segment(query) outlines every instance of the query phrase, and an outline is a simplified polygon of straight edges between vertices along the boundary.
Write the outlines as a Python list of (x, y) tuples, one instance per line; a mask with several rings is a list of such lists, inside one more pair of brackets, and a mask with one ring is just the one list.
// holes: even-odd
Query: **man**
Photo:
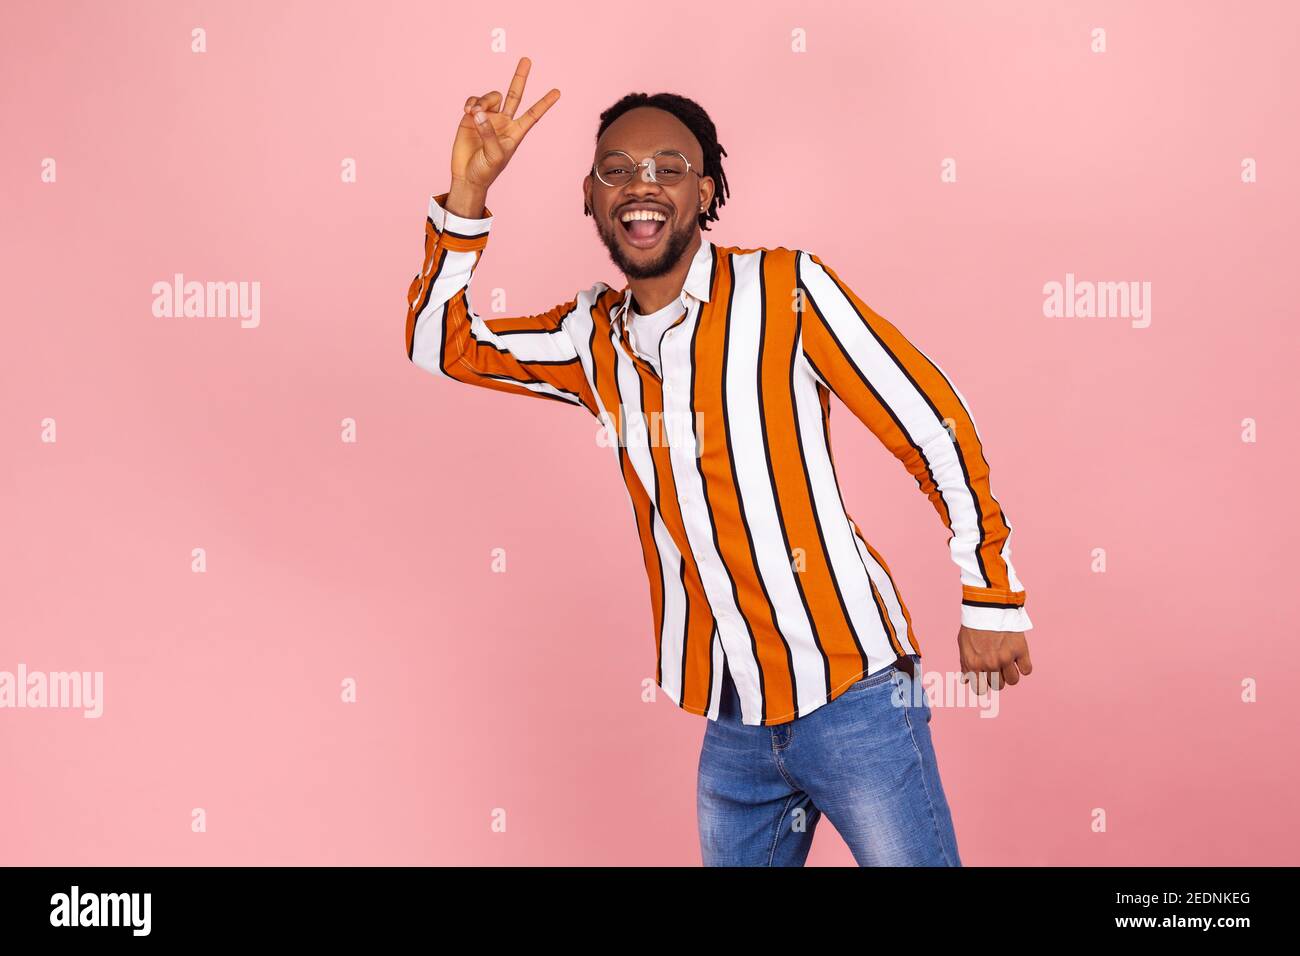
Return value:
[(699, 105), (680, 96), (631, 94), (602, 114), (592, 166), (582, 180), (585, 210), (628, 284), (617, 292), (601, 281), (538, 316), (484, 319), (473, 312), (468, 287), (493, 222), (485, 197), (528, 131), (560, 97), (554, 88), (517, 118), (531, 61), (522, 58), (504, 101), (497, 91), (467, 98), (452, 150), (450, 190), (429, 202), (423, 267), (409, 287), (405, 343), (411, 362), (435, 374), (471, 384), (583, 407), (607, 425), (628, 491), (646, 563), (654, 622), (657, 683), (679, 707), (707, 717), (696, 796), (705, 865), (803, 865), (821, 814), (843, 835), (860, 865), (962, 865), (929, 734), (930, 709), (920, 685), (920, 650), (907, 609), (885, 563), (844, 510), (829, 446), (830, 393), (837, 395), (907, 467), (950, 530), (950, 550), (962, 579), (960, 657), (981, 693), (1030, 673), (1024, 589), (1011, 566), (1010, 525), (991, 491), (983, 447), (965, 402), (941, 370), (856, 296), (820, 257), (799, 249), (717, 246), (702, 237), (727, 191), (714, 124)]

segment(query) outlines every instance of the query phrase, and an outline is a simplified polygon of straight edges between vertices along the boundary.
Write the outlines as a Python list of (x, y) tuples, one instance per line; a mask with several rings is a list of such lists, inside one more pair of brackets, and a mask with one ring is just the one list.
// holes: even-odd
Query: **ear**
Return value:
[(706, 210), (713, 200), (716, 188), (716, 185), (711, 177), (700, 177), (699, 180), (700, 205)]

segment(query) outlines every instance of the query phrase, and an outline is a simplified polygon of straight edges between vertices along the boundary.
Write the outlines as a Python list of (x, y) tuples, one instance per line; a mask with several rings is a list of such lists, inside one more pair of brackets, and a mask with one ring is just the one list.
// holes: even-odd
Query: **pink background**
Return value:
[[(1015, 563), (1028, 589), (1035, 674), (1002, 698), (1000, 717), (936, 706), (932, 728), (966, 864), (1295, 864), (1299, 648), (1294, 621), (1296, 254), (1300, 13), (1289, 3), (660, 4), (615, 18), (558, 16), (537, 3), (6, 3), (0, 35), (5, 346), (0, 354), (0, 669), (104, 671), (104, 713), (0, 709), (0, 862), (12, 864), (698, 864), (694, 780), (705, 719), (639, 695), (653, 667), (649, 596), (625, 489), (585, 412), (439, 381), (407, 363), (402, 344), (406, 287), (420, 266), (426, 200), (447, 187), (449, 143), (465, 97), (506, 85), (520, 55), (535, 63), (525, 102), (563, 91), (489, 198), (497, 221), (474, 288), (506, 290), (509, 315), (543, 311), (597, 280), (624, 284), (579, 210), (599, 112), (630, 90), (681, 92), (700, 101), (717, 121), (733, 193), (708, 238), (724, 244), (808, 247), (953, 375), (981, 427), (997, 493), (1015, 524)], [(834, 441), (848, 508), (900, 580), (931, 671), (957, 668), (958, 579), (939, 518), (900, 464), (840, 405)], [(152, 284), (178, 272), (198, 281), (260, 281), (262, 322), (152, 316)], [(1153, 320), (1044, 318), (1042, 285), (1066, 276), (1152, 283)], [(809, 863), (850, 865), (848, 849), (824, 820)], [(1108, 53), (1090, 52), (1091, 28), (1107, 29)], [(193, 27), (207, 29), (208, 53), (189, 52)], [(1258, 160), (1259, 182), (1240, 182), (1242, 158)], [(208, 573), (190, 572), (193, 547), (207, 549)], [(358, 704), (338, 699), (346, 677), (359, 681)], [(958, 183), (939, 182), (944, 157), (957, 160)], [(1242, 679), (1258, 681), (1258, 703), (1240, 702)], [(39, 441), (43, 418), (57, 420), (57, 444)], [(190, 832), (193, 807), (207, 810), (208, 832)], [(507, 550), (508, 573), (491, 572), (492, 548)], [(1107, 550), (1108, 573), (1090, 571), (1092, 549)], [(57, 184), (39, 181), (44, 158), (57, 160)], [(1258, 420), (1258, 443), (1240, 441), (1245, 417)], [(340, 182), (344, 158), (356, 158), (358, 183)], [(807, 53), (790, 52), (793, 28), (807, 30)], [(346, 417), (357, 420), (358, 443), (339, 440)], [(1091, 832), (1093, 808), (1107, 811), (1107, 832)]]

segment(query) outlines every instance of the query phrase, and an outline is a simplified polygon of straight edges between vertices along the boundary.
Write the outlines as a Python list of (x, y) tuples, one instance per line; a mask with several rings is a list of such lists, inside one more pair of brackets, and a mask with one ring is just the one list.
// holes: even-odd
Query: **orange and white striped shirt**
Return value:
[(605, 425), (628, 490), (648, 574), (659, 686), (682, 709), (717, 720), (724, 655), (739, 694), (744, 725), (776, 725), (801, 717), (834, 699), (860, 679), (920, 650), (908, 610), (883, 558), (867, 541), (842, 504), (829, 441), (830, 394), (836, 394), (908, 469), (948, 527), (950, 555), (960, 570), (962, 624), (988, 630), (1029, 631), (1024, 589), (1011, 564), (1011, 525), (992, 492), (982, 442), (964, 399), (939, 367), (858, 298), (820, 257), (800, 249), (717, 246), (702, 235), (680, 295), (686, 312), (659, 339), (662, 376), (630, 346), (625, 322), (632, 294), (600, 282), (542, 314), (484, 319), (472, 310), (470, 280), (487, 242), (492, 213), (470, 220), (443, 209), (446, 193), (431, 197), (425, 228), (423, 268), (409, 285), (405, 340), (409, 360), (429, 372), (465, 383), (583, 407)]

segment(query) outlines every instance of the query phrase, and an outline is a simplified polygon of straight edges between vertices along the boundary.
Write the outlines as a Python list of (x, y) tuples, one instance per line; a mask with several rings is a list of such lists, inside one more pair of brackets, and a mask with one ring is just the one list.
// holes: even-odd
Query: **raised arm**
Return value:
[(474, 314), (469, 295), (470, 280), (485, 247), (493, 217), (486, 205), (487, 190), (507, 165), (527, 132), (560, 96), (554, 88), (516, 119), (531, 62), (522, 57), (503, 103), (499, 91), (467, 98), (451, 152), (451, 189), (430, 199), (425, 225), (423, 266), (408, 287), (405, 335), (406, 353), (413, 363), (437, 375), (488, 388), (585, 406), (595, 416), (598, 408), (564, 320), (577, 309), (588, 305), (580, 295), (540, 315), (486, 319)]
[(578, 405), (597, 415), (599, 411), (565, 321), (577, 308), (591, 306), (580, 295), (541, 314), (519, 317), (484, 319), (473, 312), (469, 291), (472, 274), (485, 246), (492, 217), (486, 208), (482, 218), (468, 219), (445, 210), (446, 193), (431, 198), (425, 226), (425, 261), (421, 272), (412, 280), (408, 293), (406, 348), (410, 361), (431, 373), (469, 384)]
[(891, 323), (873, 311), (818, 256), (802, 251), (798, 254), (799, 283), (803, 290), (802, 353), (814, 374), (833, 391), (907, 468), (951, 532), (950, 555), (959, 568), (962, 591), (961, 623), (965, 627), (987, 631), (1022, 632), (1033, 627), (1024, 608), (1026, 593), (1011, 564), (1011, 526), (991, 490), (988, 465), (974, 420), (961, 395), (940, 368), (902, 335)]

